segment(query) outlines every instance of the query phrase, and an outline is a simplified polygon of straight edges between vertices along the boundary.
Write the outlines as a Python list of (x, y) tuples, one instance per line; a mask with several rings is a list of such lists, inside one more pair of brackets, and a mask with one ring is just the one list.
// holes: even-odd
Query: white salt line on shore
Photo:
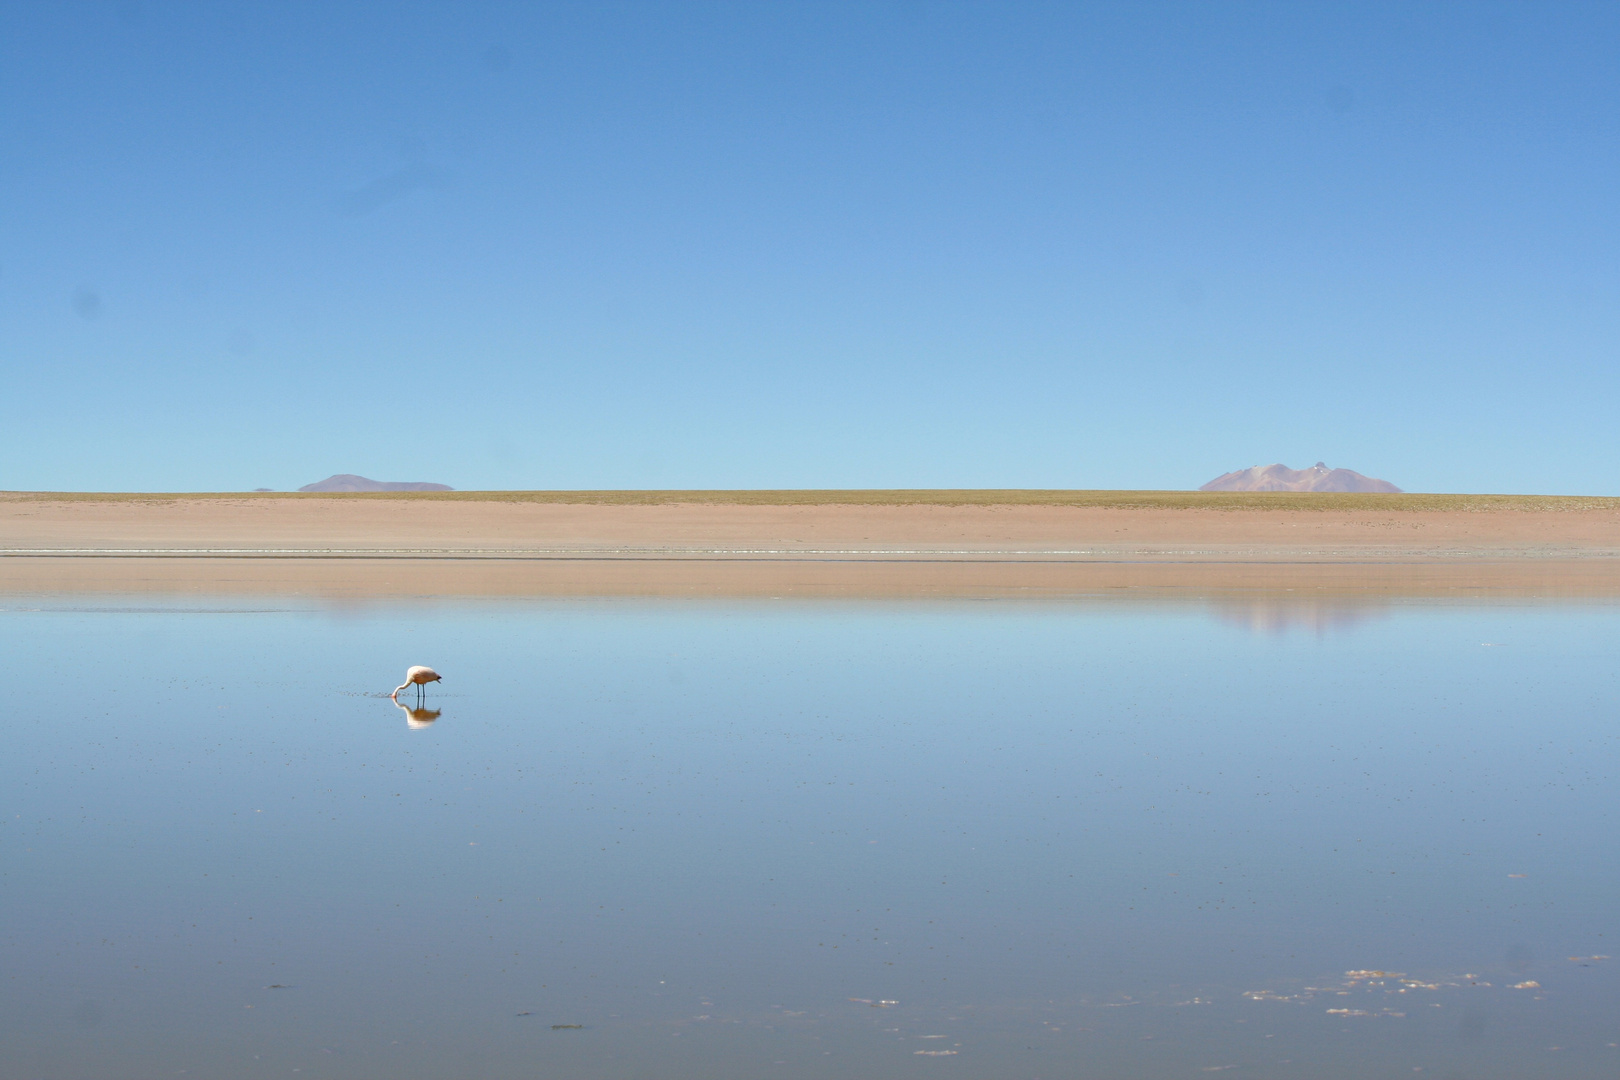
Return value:
[(486, 548), (90, 548), (0, 548), (0, 557), (24, 558), (123, 557), (218, 558), (543, 558), (620, 557), (663, 558), (696, 557), (766, 558), (773, 557), (820, 557), (1095, 558), (1214, 557), (1237, 558), (1351, 558), (1374, 559), (1401, 558), (1620, 558), (1620, 549), (1507, 548), (1469, 549), (1415, 549), (1175, 548), (779, 548), (614, 547)]

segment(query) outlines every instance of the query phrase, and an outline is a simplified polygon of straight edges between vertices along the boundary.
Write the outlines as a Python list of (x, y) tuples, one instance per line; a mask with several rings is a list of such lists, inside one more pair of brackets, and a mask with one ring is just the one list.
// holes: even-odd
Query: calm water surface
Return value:
[[(1392, 604), (1339, 610), (1286, 605), (585, 602), (290, 609), (208, 602), (143, 607), (38, 599), (0, 603), (6, 745), (0, 771), (0, 1075), (8, 1078), (307, 1077), (1612, 1077), (1620, 1073), (1620, 861), (1616, 859), (1620, 608)], [(385, 697), (414, 662), (446, 674), (415, 718)]]

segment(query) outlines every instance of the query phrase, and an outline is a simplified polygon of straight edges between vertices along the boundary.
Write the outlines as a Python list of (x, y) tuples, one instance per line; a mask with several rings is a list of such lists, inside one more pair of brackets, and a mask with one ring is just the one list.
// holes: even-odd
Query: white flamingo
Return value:
[(416, 685), (420, 696), (423, 687), (426, 683), (443, 681), (441, 676), (430, 667), (422, 666), (413, 666), (408, 669), (406, 676), (406, 681), (394, 690), (390, 697), (397, 701), (398, 693), (412, 685)]

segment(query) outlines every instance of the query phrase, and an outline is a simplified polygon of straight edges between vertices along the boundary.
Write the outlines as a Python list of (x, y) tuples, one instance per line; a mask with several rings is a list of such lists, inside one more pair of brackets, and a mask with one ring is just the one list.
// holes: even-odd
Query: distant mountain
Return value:
[(415, 491), (450, 491), (455, 489), (443, 484), (423, 482), (382, 482), (351, 474), (336, 474), (322, 481), (300, 487), (299, 492), (392, 492)]
[(1225, 474), (1200, 487), (1199, 491), (1256, 492), (1279, 491), (1373, 493), (1399, 493), (1403, 490), (1386, 481), (1367, 477), (1351, 470), (1341, 468), (1329, 470), (1321, 461), (1309, 469), (1293, 470), (1281, 464), (1254, 467)]

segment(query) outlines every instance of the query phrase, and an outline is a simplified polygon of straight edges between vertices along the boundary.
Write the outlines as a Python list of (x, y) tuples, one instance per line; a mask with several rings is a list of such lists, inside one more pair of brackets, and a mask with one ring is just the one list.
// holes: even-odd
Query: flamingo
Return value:
[(395, 689), (390, 697), (397, 701), (397, 696), (399, 692), (414, 684), (418, 687), (419, 697), (423, 687), (426, 683), (443, 681), (441, 676), (430, 667), (422, 666), (413, 666), (408, 669), (405, 682)]

